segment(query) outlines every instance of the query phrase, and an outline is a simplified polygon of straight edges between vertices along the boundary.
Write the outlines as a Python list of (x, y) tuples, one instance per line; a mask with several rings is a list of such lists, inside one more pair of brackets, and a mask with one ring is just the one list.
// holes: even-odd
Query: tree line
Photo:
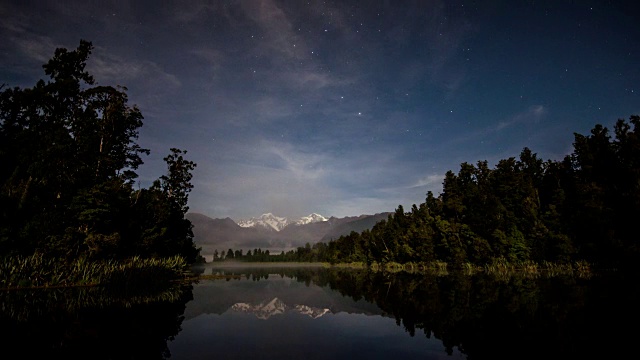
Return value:
[(560, 161), (542, 160), (528, 148), (524, 148), (519, 156), (501, 160), (491, 169), (486, 161), (480, 161), (476, 164), (462, 163), (458, 172), (449, 171), (445, 174), (442, 193), (437, 196), (428, 191), (425, 201), (407, 211), (400, 205), (388, 219), (361, 233), (353, 233), (326, 244), (311, 250), (330, 262), (421, 262), (439, 260), (452, 264), (469, 263), (483, 265), (498, 259), (504, 259), (511, 262), (534, 261), (566, 262), (583, 260), (602, 266), (621, 266), (633, 264), (640, 256), (637, 225), (640, 214), (640, 116), (634, 115), (627, 120), (619, 119), (615, 124), (612, 136), (606, 127), (597, 124), (588, 135), (574, 134), (573, 152)]
[(138, 167), (143, 164), (142, 156), (151, 153), (136, 143), (143, 118), (138, 107), (129, 105), (125, 87), (99, 86), (85, 68), (93, 47), (90, 42), (81, 41), (78, 48), (71, 51), (60, 47), (43, 68), (49, 80), (40, 80), (31, 88), (5, 88), (0, 94), (0, 233), (0, 256), (28, 256), (35, 253), (65, 259), (84, 257), (95, 259), (127, 258), (132, 256), (161, 257), (181, 255), (191, 262), (198, 260), (199, 252), (193, 242), (192, 225), (184, 216), (187, 211), (188, 194), (193, 187), (190, 181), (196, 164), (184, 158), (186, 151), (172, 148), (165, 159), (168, 171), (148, 188), (134, 188)]
[[(219, 261), (232, 260), (250, 262), (288, 262), (301, 261), (297, 250), (294, 249), (287, 252), (283, 251), (279, 253), (272, 253), (269, 249), (263, 250), (260, 248), (255, 248), (244, 253), (243, 249), (235, 250), (229, 248), (226, 252), (223, 250), (214, 250), (212, 261), (215, 262)], [(304, 261), (308, 262), (318, 261), (309, 259)], [(306, 243), (307, 248), (311, 246)]]
[(360, 233), (354, 232), (327, 243), (307, 244), (280, 256), (282, 261), (310, 261), (378, 263), (425, 263), (439, 261), (455, 266), (467, 263), (483, 266), (499, 260), (511, 263), (534, 262), (566, 263), (584, 261), (603, 267), (633, 265), (640, 257), (637, 222), (640, 217), (640, 117), (634, 114), (628, 121), (621, 119), (616, 122), (612, 133), (605, 127), (597, 124), (588, 135), (574, 133), (573, 152), (559, 161), (542, 160), (528, 148), (524, 148), (519, 156), (501, 160), (491, 169), (487, 161), (479, 161), (475, 164), (462, 163), (458, 172), (448, 171), (444, 177), (442, 192), (437, 196), (428, 191), (425, 201), (406, 210), (401, 205), (387, 219)]
[[(148, 188), (135, 188), (136, 171), (149, 151), (136, 143), (143, 118), (137, 106), (129, 106), (125, 87), (97, 86), (94, 79), (84, 68), (93, 47), (90, 42), (82, 41), (76, 50), (57, 49), (53, 57), (43, 67), (48, 80), (40, 80), (31, 88), (0, 88), (0, 254), (7, 256), (41, 254), (69, 259), (87, 257), (98, 259), (138, 256), (155, 257), (182, 255), (192, 263), (199, 258), (189, 220), (185, 219), (194, 163), (185, 159), (186, 151), (173, 148), (165, 158), (168, 171)], [(526, 147), (519, 156), (501, 160), (491, 169), (485, 160), (474, 164), (462, 163), (458, 172), (449, 171), (445, 174), (442, 191), (437, 197), (429, 191), (424, 202), (406, 211), (401, 205), (386, 220), (361, 233), (353, 232), (330, 242), (309, 245), (276, 255), (257, 249), (244, 255), (230, 249), (224, 256), (251, 261), (311, 261), (379, 263), (397, 262), (401, 263), (442, 261), (455, 265), (466, 263), (482, 265), (501, 259), (513, 262), (532, 261), (570, 262), (581, 259), (604, 266), (633, 264), (640, 256), (635, 223), (640, 216), (640, 116), (615, 122), (612, 135), (603, 125), (596, 125), (588, 135), (574, 134), (573, 152), (560, 161), (543, 160)]]

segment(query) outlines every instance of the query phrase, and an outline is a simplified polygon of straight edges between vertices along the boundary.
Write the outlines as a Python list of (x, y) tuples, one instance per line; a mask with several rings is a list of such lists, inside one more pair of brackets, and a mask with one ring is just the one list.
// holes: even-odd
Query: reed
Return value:
[(109, 260), (97, 261), (92, 261), (86, 258), (79, 258), (72, 261), (67, 261), (57, 258), (46, 257), (41, 254), (36, 254), (26, 257), (5, 257), (0, 263), (0, 288), (7, 289), (51, 287), (90, 286), (100, 285), (111, 286), (125, 286), (152, 285), (174, 279), (179, 278), (187, 266), (185, 259), (179, 256), (167, 258), (145, 258), (135, 257), (122, 261)]

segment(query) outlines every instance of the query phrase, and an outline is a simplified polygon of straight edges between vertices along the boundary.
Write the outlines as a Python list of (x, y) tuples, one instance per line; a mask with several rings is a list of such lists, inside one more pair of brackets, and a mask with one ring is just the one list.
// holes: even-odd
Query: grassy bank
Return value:
[(110, 260), (92, 261), (85, 258), (80, 258), (69, 262), (58, 258), (49, 258), (39, 254), (26, 257), (5, 257), (0, 264), (0, 289), (12, 289), (87, 286), (136, 286), (140, 285), (153, 286), (179, 278), (187, 267), (185, 259), (179, 256), (158, 259), (154, 258), (143, 258), (135, 257), (121, 261)]

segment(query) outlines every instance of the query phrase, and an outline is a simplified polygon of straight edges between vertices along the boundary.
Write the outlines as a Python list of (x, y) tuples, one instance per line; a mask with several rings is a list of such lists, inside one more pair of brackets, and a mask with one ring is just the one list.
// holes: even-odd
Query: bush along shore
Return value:
[(334, 264), (324, 263), (326, 267), (353, 269), (364, 269), (375, 272), (396, 273), (428, 274), (439, 276), (446, 276), (452, 273), (463, 273), (469, 275), (474, 275), (478, 273), (484, 273), (499, 277), (507, 277), (515, 275), (519, 275), (531, 278), (561, 276), (575, 276), (581, 278), (589, 278), (593, 276), (594, 272), (593, 267), (587, 261), (577, 261), (573, 263), (554, 263), (545, 261), (541, 263), (537, 263), (529, 260), (520, 262), (510, 262), (503, 258), (498, 258), (489, 264), (483, 266), (475, 265), (471, 263), (465, 263), (460, 266), (451, 266), (449, 263), (441, 261), (425, 262), (410, 262), (406, 263), (388, 262), (384, 263), (374, 262), (368, 265), (363, 262), (339, 263)]
[[(529, 260), (520, 262), (510, 262), (503, 258), (497, 258), (492, 263), (482, 266), (476, 265), (467, 262), (457, 267), (452, 267), (446, 262), (438, 261), (427, 263), (420, 262), (400, 263), (393, 262), (383, 263), (372, 263), (368, 268), (374, 271), (378, 271), (394, 273), (400, 272), (417, 273), (433, 273), (439, 275), (447, 275), (451, 272), (462, 272), (469, 275), (473, 275), (477, 273), (486, 273), (492, 275), (499, 276), (522, 275), (533, 278), (542, 277), (564, 276), (568, 275), (575, 276), (582, 278), (590, 278), (593, 274), (591, 265), (585, 261), (577, 261), (574, 263), (558, 263), (546, 262), (538, 263)], [(366, 267), (366, 264), (346, 264), (347, 267)]]
[(177, 256), (163, 258), (146, 258), (134, 257), (124, 260), (93, 260), (83, 257), (68, 261), (58, 258), (45, 257), (41, 253), (25, 257), (5, 257), (0, 264), (0, 287), (4, 290), (14, 289), (92, 286), (125, 287), (133, 287), (143, 285), (147, 287), (167, 284), (174, 280), (180, 280), (188, 267), (185, 257)]

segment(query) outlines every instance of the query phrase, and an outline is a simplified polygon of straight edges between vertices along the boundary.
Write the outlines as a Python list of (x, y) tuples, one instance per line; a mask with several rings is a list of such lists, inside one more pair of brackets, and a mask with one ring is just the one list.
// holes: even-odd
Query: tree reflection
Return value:
[(429, 338), (434, 336), (442, 341), (448, 354), (452, 354), (455, 347), (467, 355), (469, 359), (569, 357), (602, 355), (608, 358), (625, 354), (625, 349), (614, 344), (632, 343), (639, 333), (633, 329), (640, 317), (636, 304), (640, 297), (639, 291), (634, 285), (638, 280), (604, 276), (589, 280), (566, 277), (558, 277), (535, 279), (517, 276), (506, 279), (480, 274), (472, 276), (461, 274), (442, 276), (373, 273), (364, 271), (332, 270), (313, 279), (320, 286), (326, 285), (355, 300), (364, 299), (375, 304), (383, 311), (391, 316), (413, 337), (419, 329)]
[[(423, 336), (441, 340), (450, 355), (457, 348), (470, 359), (523, 358), (563, 358), (595, 357), (612, 358), (624, 356), (639, 335), (635, 327), (640, 317), (637, 305), (640, 295), (635, 277), (601, 275), (588, 279), (566, 276), (532, 278), (523, 276), (497, 277), (484, 274), (473, 275), (454, 273), (447, 275), (370, 272), (363, 269), (275, 268), (216, 270), (217, 281), (233, 281), (261, 282), (287, 277), (307, 286), (318, 286), (335, 291), (343, 295), (335, 297), (331, 311), (340, 311), (340, 299), (369, 302), (381, 310), (375, 313), (390, 317), (411, 336)], [(2, 292), (0, 296), (0, 332), (3, 342), (26, 357), (50, 357), (107, 359), (114, 358), (166, 358), (170, 356), (166, 343), (180, 333), (186, 303), (193, 299), (192, 285), (184, 285), (160, 291), (150, 292), (129, 290), (121, 292), (99, 288)], [(230, 307), (224, 300), (224, 293), (213, 297), (220, 300), (222, 312)]]
[(5, 352), (19, 354), (24, 358), (109, 359), (162, 359), (170, 356), (166, 341), (173, 339), (180, 332), (186, 303), (192, 299), (192, 285), (181, 285), (158, 292), (144, 294), (137, 290), (135, 295), (128, 291), (112, 292), (103, 288), (85, 288), (49, 290), (4, 292), (0, 293), (0, 335), (5, 346)]
[(328, 287), (356, 301), (363, 300), (377, 305), (385, 315), (395, 318), (397, 324), (405, 329), (410, 337), (422, 332), (427, 338), (434, 337), (442, 341), (449, 355), (457, 348), (471, 359), (500, 358), (592, 357), (596, 355), (608, 358), (625, 355), (624, 344), (632, 344), (639, 334), (634, 328), (640, 318), (640, 311), (636, 305), (640, 297), (640, 290), (634, 286), (638, 280), (618, 274), (602, 274), (591, 279), (568, 276), (555, 276), (534, 278), (523, 275), (495, 276), (480, 273), (474, 275), (455, 273), (444, 276), (433, 274), (386, 273), (352, 269), (274, 268), (234, 270), (234, 274), (243, 273), (259, 280), (269, 274), (291, 277), (302, 283)]

